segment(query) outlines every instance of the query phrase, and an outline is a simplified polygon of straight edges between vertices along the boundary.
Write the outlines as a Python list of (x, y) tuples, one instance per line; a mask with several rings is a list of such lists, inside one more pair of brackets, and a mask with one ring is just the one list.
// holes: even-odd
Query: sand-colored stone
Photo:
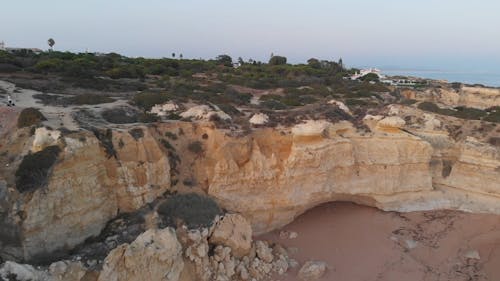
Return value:
[(218, 245), (223, 245), (231, 248), (233, 256), (240, 257), (247, 255), (250, 252), (252, 239), (252, 230), (251, 226), (241, 215), (237, 214), (227, 214), (215, 225), (214, 230), (210, 238), (210, 243)]
[(121, 245), (112, 251), (105, 259), (103, 269), (99, 276), (99, 281), (138, 281), (147, 280), (170, 281), (178, 281), (184, 266), (182, 255), (182, 246), (178, 241), (174, 230), (170, 228), (161, 230), (149, 230), (140, 235), (135, 241), (130, 244), (125, 244)]

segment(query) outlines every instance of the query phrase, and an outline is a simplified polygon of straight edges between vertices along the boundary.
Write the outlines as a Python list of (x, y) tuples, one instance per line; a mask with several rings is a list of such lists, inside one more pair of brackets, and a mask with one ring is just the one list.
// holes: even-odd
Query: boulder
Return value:
[(150, 111), (151, 114), (155, 114), (159, 116), (166, 116), (168, 113), (179, 110), (179, 106), (176, 104), (172, 102), (167, 102), (169, 103), (161, 104), (157, 104), (152, 107)]
[(308, 281), (316, 280), (322, 277), (324, 274), (327, 268), (327, 266), (325, 262), (317, 261), (307, 261), (298, 272), (298, 276), (301, 280)]
[(49, 270), (51, 276), (53, 281), (79, 281), (83, 280), (83, 277), (87, 274), (87, 270), (80, 262), (64, 261), (59, 261), (50, 265)]
[(327, 121), (323, 120), (308, 120), (304, 123), (295, 125), (292, 129), (292, 133), (293, 135), (298, 137), (302, 137), (321, 136), (325, 131), (325, 130), (332, 124)]
[(251, 125), (263, 125), (268, 123), (269, 122), (269, 118), (268, 115), (261, 113), (257, 113), (252, 116), (249, 121)]
[(215, 226), (213, 233), (210, 238), (210, 243), (230, 247), (234, 256), (241, 257), (246, 255), (250, 252), (252, 239), (252, 228), (248, 221), (242, 216), (238, 214), (228, 214), (223, 217)]
[(49, 276), (46, 272), (35, 269), (33, 266), (25, 264), (20, 264), (10, 261), (6, 261), (0, 269), (0, 280), (5, 280), (28, 281), (52, 281)]
[(49, 146), (56, 145), (57, 145), (61, 136), (61, 132), (57, 130), (51, 130), (44, 127), (40, 127), (35, 130), (34, 138), (32, 148), (32, 152), (36, 152), (40, 151)]
[(219, 109), (213, 109), (210, 107), (206, 105), (197, 105), (180, 114), (181, 118), (192, 118), (200, 120), (209, 120), (210, 118), (211, 117), (215, 115), (219, 118), (223, 120), (228, 120), (232, 118), (227, 114)]
[(351, 114), (351, 112), (349, 108), (342, 102), (341, 102), (333, 99), (329, 101), (328, 100), (328, 104), (336, 105), (338, 107), (345, 112), (349, 114)]
[(136, 281), (147, 280), (170, 281), (178, 281), (184, 266), (184, 262), (182, 256), (182, 246), (178, 241), (174, 230), (170, 228), (160, 230), (151, 229), (138, 236), (136, 240), (130, 244), (124, 244), (111, 251), (104, 261), (104, 265), (102, 271), (99, 276), (99, 281)]
[(265, 241), (256, 241), (255, 245), (257, 256), (262, 260), (267, 263), (271, 263), (272, 262), (274, 257), (273, 256), (272, 250)]

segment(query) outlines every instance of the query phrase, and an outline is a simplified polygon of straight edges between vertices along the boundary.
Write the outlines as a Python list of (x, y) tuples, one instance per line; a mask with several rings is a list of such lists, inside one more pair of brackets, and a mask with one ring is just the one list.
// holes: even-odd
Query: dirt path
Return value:
[[(299, 236), (295, 239), (283, 239), (279, 237), (279, 230), (258, 238), (275, 241), (298, 250), (293, 256), (302, 264), (308, 260), (319, 260), (326, 261), (330, 267), (327, 273), (321, 280), (365, 281), (425, 281), (500, 280), (500, 215), (472, 214), (450, 211), (415, 212), (403, 214), (383, 212), (376, 209), (348, 203), (330, 203), (313, 209), (299, 217), (292, 223), (283, 229), (287, 231), (295, 231)], [(296, 276), (297, 268), (282, 276), (275, 276), (275, 280), (290, 281), (298, 280)]]

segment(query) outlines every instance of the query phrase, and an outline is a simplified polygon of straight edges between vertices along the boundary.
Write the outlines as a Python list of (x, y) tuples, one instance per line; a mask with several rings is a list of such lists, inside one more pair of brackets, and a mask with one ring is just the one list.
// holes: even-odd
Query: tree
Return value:
[(239, 57), (238, 59), (238, 63), (241, 65), (245, 64), (244, 63), (244, 59), (243, 61), (242, 57)]
[(172, 53), (172, 58), (175, 58), (175, 52)]
[(372, 81), (377, 82), (379, 81), (379, 75), (375, 73), (369, 73), (359, 78), (361, 81), (370, 82)]
[(282, 56), (274, 56), (269, 60), (269, 64), (272, 65), (283, 65), (287, 63), (287, 58)]
[(53, 38), (49, 38), (47, 42), (49, 46), (51, 51), (53, 50), (53, 46), (55, 45), (55, 40)]
[(231, 67), (233, 64), (232, 59), (229, 55), (223, 54), (216, 57), (216, 60), (218, 64), (223, 65), (227, 67)]
[(179, 56), (180, 59), (183, 59), (183, 55), (182, 52)]
[(344, 68), (343, 62), (342, 58), (339, 58), (338, 64), (343, 70)]
[(307, 62), (309, 66), (311, 66), (313, 68), (321, 68), (321, 64), (319, 60), (315, 58), (310, 58)]

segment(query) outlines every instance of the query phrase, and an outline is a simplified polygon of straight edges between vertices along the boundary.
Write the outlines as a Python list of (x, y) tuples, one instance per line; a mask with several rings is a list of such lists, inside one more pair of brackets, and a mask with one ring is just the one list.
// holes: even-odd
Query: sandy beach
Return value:
[[(329, 203), (310, 210), (282, 229), (259, 237), (259, 238), (281, 243), (297, 253), (291, 255), (302, 265), (305, 261), (312, 260), (324, 261), (330, 266), (321, 280), (365, 281), (423, 281), (500, 280), (500, 215), (472, 214), (453, 211), (438, 211), (405, 213), (383, 212), (377, 209), (348, 203)], [(275, 280), (297, 281), (298, 267), (281, 276), (274, 276)], [(293, 239), (280, 237), (280, 231), (295, 232), (299, 235)]]

